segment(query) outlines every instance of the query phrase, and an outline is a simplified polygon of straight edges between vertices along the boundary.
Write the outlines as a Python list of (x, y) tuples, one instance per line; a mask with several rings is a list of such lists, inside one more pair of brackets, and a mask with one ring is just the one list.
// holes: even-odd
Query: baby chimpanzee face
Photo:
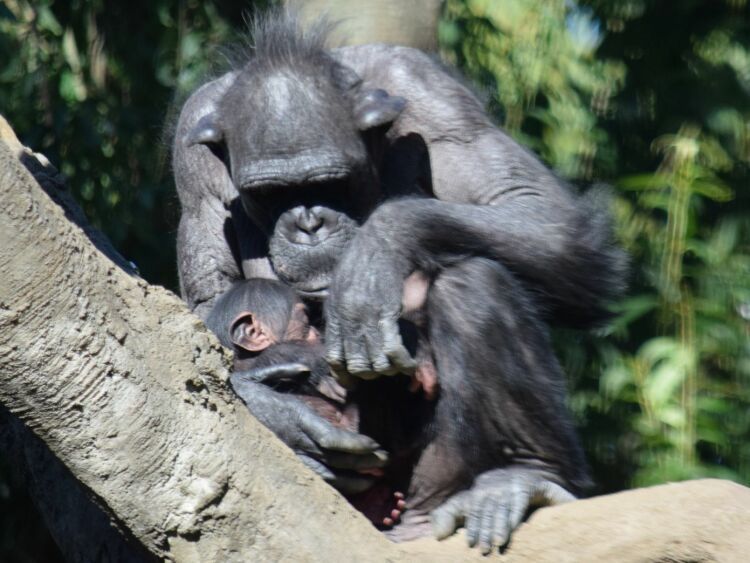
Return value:
[(291, 312), (289, 321), (285, 333), (282, 337), (277, 339), (278, 342), (285, 341), (305, 341), (315, 343), (320, 342), (320, 335), (318, 331), (310, 325), (309, 318), (307, 314), (305, 306), (302, 302), (298, 302), (294, 306)]

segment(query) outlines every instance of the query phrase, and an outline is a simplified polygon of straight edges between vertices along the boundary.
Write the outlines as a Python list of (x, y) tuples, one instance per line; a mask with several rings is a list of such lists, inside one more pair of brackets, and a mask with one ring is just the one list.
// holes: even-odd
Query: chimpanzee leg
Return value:
[[(538, 320), (534, 300), (509, 270), (496, 262), (482, 258), (470, 258), (442, 272), (433, 284), (428, 297), (428, 331), (440, 386), (434, 421), (428, 431), (427, 444), (415, 468), (407, 500), (407, 510), (403, 519), (406, 524), (424, 522), (426, 513), (436, 508), (454, 493), (481, 482), (486, 485), (495, 470), (495, 481), (502, 490), (508, 481), (518, 481), (516, 475), (532, 472), (543, 480), (531, 484), (531, 495), (536, 494), (535, 484), (555, 483), (576, 494), (588, 486), (587, 468), (582, 451), (564, 404), (564, 376), (553, 352), (546, 326)], [(463, 521), (460, 507), (453, 507), (450, 516), (455, 516), (455, 526)]]

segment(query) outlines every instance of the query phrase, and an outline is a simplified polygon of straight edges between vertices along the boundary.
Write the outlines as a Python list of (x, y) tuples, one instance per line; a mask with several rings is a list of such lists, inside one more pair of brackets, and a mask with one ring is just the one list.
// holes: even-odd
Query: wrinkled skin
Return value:
[(538, 471), (520, 468), (502, 468), (488, 471), (478, 476), (471, 489), (458, 493), (431, 514), (433, 530), (439, 540), (451, 536), (456, 528), (463, 525), (466, 529), (468, 542), (471, 547), (478, 546), (483, 554), (488, 554), (494, 549), (504, 546), (508, 543), (511, 533), (521, 522), (529, 508), (565, 503), (576, 499), (572, 494)]
[[(378, 434), (385, 437), (389, 445), (403, 443), (399, 453), (402, 457), (420, 446), (417, 440), (425, 422), (413, 423), (411, 418), (401, 416), (399, 406), (405, 401), (419, 402), (419, 398), (411, 396), (423, 390), (426, 400), (433, 400), (437, 392), (437, 379), (429, 351), (423, 344), (417, 354), (422, 358), (422, 377), (407, 386), (403, 384), (383, 393), (375, 394), (344, 389), (335, 379), (324, 357), (324, 349), (318, 332), (311, 324), (305, 307), (292, 288), (274, 280), (252, 279), (237, 283), (219, 299), (207, 322), (224, 345), (234, 350), (233, 372), (230, 382), (236, 393), (261, 420), (267, 420), (267, 408), (279, 409), (286, 414), (287, 423), (275, 429), (278, 435), (294, 449), (308, 466), (315, 467), (377, 525), (390, 528), (398, 520), (405, 503), (396, 478), (386, 475), (387, 453), (382, 450), (363, 451), (350, 458), (345, 451), (360, 429), (367, 435)], [(415, 317), (426, 301), (427, 288), (422, 279), (406, 283), (404, 306)], [(318, 415), (342, 431), (315, 439), (319, 424)], [(277, 393), (269, 397), (266, 387), (290, 395), (298, 400), (279, 403)], [(289, 430), (300, 426), (308, 439)], [(365, 494), (360, 494), (375, 481), (379, 484)], [(331, 472), (326, 466), (342, 469), (336, 473)], [(316, 451), (316, 458), (307, 455), (307, 451)], [(325, 461), (319, 468), (314, 459)], [(359, 428), (363, 418), (366, 426)]]
[[(191, 307), (204, 319), (234, 280), (255, 277), (281, 279), (309, 298), (325, 299), (327, 359), (341, 375), (367, 379), (416, 369), (398, 330), (404, 279), (416, 270), (426, 273), (431, 285), (427, 315), (439, 386), (434, 423), (416, 468), (401, 529), (417, 529), (429, 513), (448, 501), (455, 526), (469, 515), (472, 503), (453, 501), (453, 495), (491, 486), (502, 499), (508, 494), (527, 503), (532, 497), (507, 493), (532, 470), (541, 471), (545, 481), (579, 495), (588, 483), (586, 464), (563, 404), (563, 377), (548, 341), (545, 321), (585, 327), (605, 316), (605, 302), (618, 292), (624, 278), (621, 254), (612, 246), (606, 214), (596, 197), (577, 197), (537, 160), (491, 123), (476, 98), (429, 57), (412, 49), (380, 45), (351, 47), (325, 52), (316, 41), (301, 40), (286, 22), (269, 20), (255, 36), (259, 48), (247, 65), (203, 86), (185, 103), (176, 130), (173, 168), (183, 211), (177, 238), (181, 291)], [(369, 464), (378, 445), (365, 435), (347, 434), (313, 413), (299, 414), (295, 398), (256, 388), (248, 407), (324, 477), (336, 483), (336, 474)], [(477, 539), (516, 524), (500, 502), (492, 523), (481, 517)], [(558, 501), (557, 488), (537, 483), (532, 488)], [(501, 481), (482, 476), (503, 469)], [(343, 454), (334, 463), (330, 450)], [(460, 462), (471, 452), (472, 465)], [(451, 483), (436, 491), (434, 483)]]
[[(357, 424), (341, 423), (341, 394), (346, 392), (332, 378), (317, 331), (311, 326), (304, 307), (295, 292), (278, 281), (257, 278), (236, 283), (219, 298), (206, 320), (207, 326), (216, 334), (223, 345), (234, 350), (234, 372), (230, 380), (232, 387), (253, 414), (291, 448), (305, 464), (342, 492), (352, 495), (364, 491), (374, 483), (373, 470), (378, 470), (387, 462), (388, 456), (374, 439), (356, 432)], [(295, 394), (286, 393), (276, 388), (288, 381), (294, 382)]]

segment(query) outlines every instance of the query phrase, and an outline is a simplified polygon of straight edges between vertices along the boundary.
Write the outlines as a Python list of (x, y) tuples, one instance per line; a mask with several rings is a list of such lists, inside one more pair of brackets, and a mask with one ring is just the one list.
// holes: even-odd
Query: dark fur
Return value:
[(277, 289), (278, 283), (272, 280), (256, 279), (252, 283), (242, 282), (237, 283), (217, 300), (216, 305), (206, 319), (206, 326), (218, 336), (222, 345), (230, 349), (234, 348), (229, 332), (229, 327), (238, 315), (244, 311), (251, 311), (268, 323), (274, 334), (283, 335), (289, 322), (292, 309), (298, 299), (293, 292), (281, 291)]
[[(329, 360), (340, 369), (364, 375), (407, 366), (399, 338), (393, 338), (404, 278), (418, 268), (433, 277), (427, 320), (441, 388), (434, 423), (426, 426), (428, 444), (415, 468), (410, 515), (424, 513), (464, 487), (478, 487), (495, 468), (506, 468), (533, 490), (542, 479), (579, 493), (588, 481), (586, 465), (563, 405), (563, 376), (551, 350), (544, 321), (586, 327), (607, 317), (607, 303), (620, 293), (625, 275), (623, 254), (612, 244), (607, 213), (597, 195), (576, 196), (564, 183), (490, 121), (475, 96), (423, 53), (403, 47), (370, 45), (323, 51), (320, 36), (300, 37), (294, 21), (274, 16), (258, 24), (255, 53), (245, 66), (200, 88), (184, 105), (175, 139), (174, 170), (183, 210), (177, 241), (182, 291), (192, 309), (205, 318), (217, 298), (236, 280), (253, 277), (280, 278), (300, 291), (326, 298), (326, 339)], [(290, 424), (282, 399), (254, 386), (251, 410), (288, 442), (301, 443)], [(314, 215), (323, 235), (306, 227), (303, 210)], [(493, 481), (497, 487), (513, 488), (513, 478)], [(394, 193), (405, 197), (379, 204)]]

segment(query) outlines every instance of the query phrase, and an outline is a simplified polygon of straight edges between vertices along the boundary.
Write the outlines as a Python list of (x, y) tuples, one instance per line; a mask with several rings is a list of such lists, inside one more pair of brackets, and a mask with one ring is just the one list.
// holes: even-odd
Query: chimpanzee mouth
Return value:
[(331, 282), (330, 276), (326, 275), (321, 275), (310, 279), (302, 280), (296, 280), (286, 279), (282, 276), (279, 276), (281, 280), (286, 282), (297, 292), (299, 296), (307, 299), (322, 300), (328, 296)]
[(329, 293), (329, 289), (327, 286), (319, 289), (313, 290), (297, 290), (297, 292), (302, 298), (316, 300), (321, 301), (327, 298)]

